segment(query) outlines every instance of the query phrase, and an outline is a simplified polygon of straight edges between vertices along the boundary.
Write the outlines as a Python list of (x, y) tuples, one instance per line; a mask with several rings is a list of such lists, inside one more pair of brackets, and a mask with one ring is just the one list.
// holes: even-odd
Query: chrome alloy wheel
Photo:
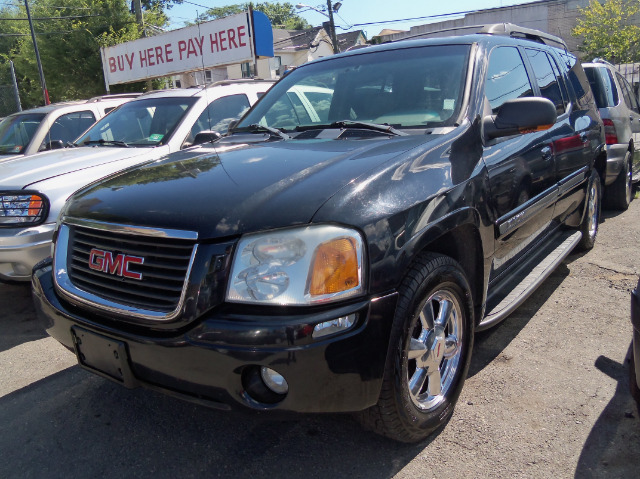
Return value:
[(600, 194), (600, 182), (592, 181), (589, 187), (589, 190), (587, 210), (588, 225), (587, 229), (589, 237), (594, 237), (597, 233), (600, 213), (599, 208), (600, 204), (599, 200)]
[(407, 353), (407, 377), (409, 393), (414, 405), (423, 411), (435, 408), (442, 402), (452, 384), (459, 366), (462, 351), (463, 329), (462, 309), (455, 295), (446, 289), (440, 289), (431, 295), (425, 303), (419, 315), (419, 320), (414, 329)]
[(628, 162), (628, 171), (624, 172), (626, 173), (626, 179), (625, 177), (626, 182), (625, 187), (626, 202), (627, 204), (631, 203), (632, 199), (633, 191), (633, 174), (632, 169), (630, 164)]

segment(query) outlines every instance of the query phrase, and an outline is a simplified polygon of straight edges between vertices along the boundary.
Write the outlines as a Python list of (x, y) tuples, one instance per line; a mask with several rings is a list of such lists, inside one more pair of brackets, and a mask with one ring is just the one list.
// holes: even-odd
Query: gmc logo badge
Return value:
[(131, 264), (144, 264), (144, 258), (123, 254), (119, 254), (114, 257), (113, 253), (95, 248), (91, 250), (88, 264), (90, 269), (110, 274), (138, 280), (142, 280), (142, 274), (128, 270)]

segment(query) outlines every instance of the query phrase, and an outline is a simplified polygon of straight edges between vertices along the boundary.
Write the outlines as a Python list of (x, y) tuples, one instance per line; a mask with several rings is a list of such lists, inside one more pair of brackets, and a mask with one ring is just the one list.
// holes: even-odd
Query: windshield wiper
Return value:
[(120, 147), (128, 148), (131, 146), (130, 145), (122, 141), (112, 140), (107, 140), (102, 139), (98, 140), (88, 140), (82, 143), (82, 145), (98, 144), (103, 145), (112, 145)]
[(380, 124), (367, 122), (363, 122), (350, 120), (341, 120), (332, 123), (329, 127), (338, 128), (348, 128), (365, 129), (383, 132), (398, 136), (407, 136), (407, 133), (405, 133), (392, 127), (391, 125), (385, 124)]
[(285, 140), (289, 140), (291, 137), (287, 134), (280, 130), (276, 128), (271, 127), (259, 124), (252, 124), (245, 128), (251, 132), (257, 132), (261, 131), (270, 133), (279, 137)]

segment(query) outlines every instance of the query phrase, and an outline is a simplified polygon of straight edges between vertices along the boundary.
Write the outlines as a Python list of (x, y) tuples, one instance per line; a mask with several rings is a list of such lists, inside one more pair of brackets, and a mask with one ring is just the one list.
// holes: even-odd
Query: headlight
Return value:
[(39, 224), (45, 220), (48, 210), (48, 205), (44, 196), (39, 194), (23, 191), (18, 192), (0, 192), (0, 226), (25, 226)]
[(226, 299), (231, 302), (282, 305), (307, 305), (339, 300), (363, 293), (363, 243), (360, 234), (353, 230), (336, 226), (322, 225), (242, 236), (234, 256)]

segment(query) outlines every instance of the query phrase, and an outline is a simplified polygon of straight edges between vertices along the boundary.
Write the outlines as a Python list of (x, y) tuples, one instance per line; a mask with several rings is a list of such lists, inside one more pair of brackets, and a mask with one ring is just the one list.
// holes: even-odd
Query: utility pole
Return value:
[(34, 46), (35, 53), (40, 79), (45, 105), (49, 105), (50, 101), (41, 62), (34, 29), (29, 9), (28, 0), (24, 0), (26, 11), (27, 16), (30, 28), (32, 39)]
[[(136, 19), (137, 24), (138, 22), (139, 31), (142, 37), (146, 37), (146, 33), (144, 23), (141, 0), (134, 0), (135, 13)], [(147, 79), (146, 81), (147, 91), (153, 91), (152, 79)]]
[(329, 32), (331, 39), (334, 54), (339, 53), (338, 43), (337, 40), (333, 15), (333, 6), (331, 0), (327, 0), (327, 5), (329, 20), (330, 28), (330, 32)]

